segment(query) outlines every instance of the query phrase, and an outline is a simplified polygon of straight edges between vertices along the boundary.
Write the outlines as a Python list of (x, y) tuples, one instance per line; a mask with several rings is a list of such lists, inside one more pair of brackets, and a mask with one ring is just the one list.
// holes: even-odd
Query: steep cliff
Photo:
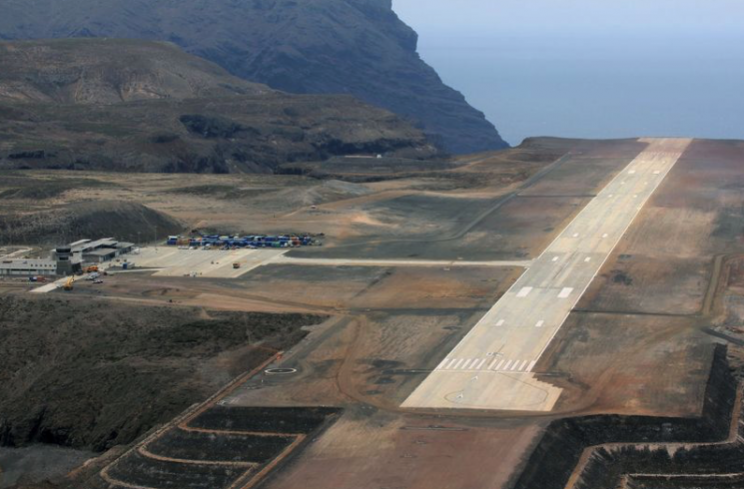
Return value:
[(483, 114), (470, 106), (460, 93), (446, 86), (432, 68), (422, 61), (416, 51), (418, 35), (397, 17), (389, 0), (127, 0), (0, 0), (0, 38), (13, 39), (75, 37), (135, 38), (172, 41), (192, 53), (214, 61), (235, 75), (285, 91), (297, 93), (346, 93), (408, 118), (451, 152), (472, 152), (502, 148), (507, 145)]

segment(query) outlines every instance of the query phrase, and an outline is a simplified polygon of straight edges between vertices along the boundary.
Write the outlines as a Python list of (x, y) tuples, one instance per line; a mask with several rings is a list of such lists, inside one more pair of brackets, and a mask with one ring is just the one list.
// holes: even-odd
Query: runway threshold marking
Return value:
[[(447, 357), (468, 358), (483, 358), (487, 352), (498, 352), (498, 358), (493, 360), (477, 383), (472, 383), (464, 371), (434, 370), (403, 403), (403, 407), (550, 411), (560, 395), (561, 389), (535, 377), (533, 370), (575, 306), (584, 294), (648, 200), (690, 144), (690, 139), (658, 139), (644, 141), (650, 144), (622, 170), (586, 205), (501, 298), (454, 348)], [(650, 172), (660, 175), (650, 185), (644, 186)], [(554, 263), (558, 257), (563, 257), (560, 271), (556, 272)], [(508, 320), (499, 327), (494, 327), (494, 317)], [(606, 199), (607, 194), (616, 197), (611, 200)], [(524, 327), (541, 323), (541, 327)]]

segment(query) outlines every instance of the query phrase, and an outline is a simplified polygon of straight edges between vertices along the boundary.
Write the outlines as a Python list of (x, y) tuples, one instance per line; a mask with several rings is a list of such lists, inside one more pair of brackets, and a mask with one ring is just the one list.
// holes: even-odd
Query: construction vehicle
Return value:
[(239, 269), (241, 268), (241, 264), (239, 262), (235, 262), (234, 264), (233, 262), (233, 269)]
[(68, 278), (63, 287), (65, 291), (72, 291), (73, 289), (73, 285), (75, 280), (74, 276), (72, 276)]
[(84, 273), (95, 273), (99, 272), (99, 267), (97, 266), (89, 266), (84, 269)]

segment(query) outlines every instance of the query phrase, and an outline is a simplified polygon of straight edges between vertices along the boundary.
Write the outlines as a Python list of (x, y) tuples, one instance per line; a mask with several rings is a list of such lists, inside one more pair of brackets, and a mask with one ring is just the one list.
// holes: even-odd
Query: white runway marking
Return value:
[(482, 359), (475, 368), (476, 370), (480, 370), (482, 368), (486, 361), (486, 359)]
[(539, 320), (535, 325), (535, 327), (540, 328), (545, 324), (545, 321), (543, 320)]
[(564, 299), (569, 297), (572, 292), (575, 289), (568, 287), (562, 289), (560, 293), (558, 294), (558, 298)]
[(467, 369), (469, 365), (472, 361), (472, 359), (468, 359), (462, 366), (462, 369), (465, 370)]
[(523, 287), (519, 292), (517, 295), (517, 297), (522, 298), (524, 298), (528, 296), (533, 289), (532, 287)]
[(602, 235), (602, 238), (605, 239), (610, 235), (606, 233)]
[(497, 321), (496, 326), (503, 326), (505, 324), (505, 320), (503, 319), (501, 319)]
[(554, 262), (558, 261), (559, 258), (556, 256), (557, 257), (553, 257), (552, 261)]
[(586, 257), (584, 260), (584, 262), (588, 263), (589, 261), (590, 263), (591, 259), (590, 257)]

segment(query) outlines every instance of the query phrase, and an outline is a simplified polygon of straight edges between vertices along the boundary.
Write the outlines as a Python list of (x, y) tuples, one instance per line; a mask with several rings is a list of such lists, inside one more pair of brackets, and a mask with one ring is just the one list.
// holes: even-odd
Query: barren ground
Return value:
[[(27, 179), (92, 179), (105, 185), (74, 186), (55, 196), (32, 203), (15, 197), (8, 201), (10, 210), (36, 212), (74, 201), (136, 202), (189, 229), (223, 232), (322, 232), (324, 246), (290, 251), (289, 257), (412, 259), (442, 260), (432, 266), (316, 266), (286, 263), (264, 265), (236, 278), (192, 278), (143, 272), (112, 275), (100, 287), (83, 282), (70, 294), (57, 290), (46, 300), (83, 302), (90, 311), (163, 310), (180, 317), (264, 312), (324, 315), (332, 318), (286, 344), (284, 355), (270, 366), (295, 369), (282, 375), (262, 372), (247, 378), (208, 409), (341, 408), (307, 438), (242, 476), (267, 488), (429, 488), (511, 488), (551, 421), (573, 416), (609, 414), (691, 418), (702, 414), (716, 343), (727, 343), (730, 366), (738, 373), (744, 362), (744, 212), (743, 143), (695, 141), (641, 212), (535, 369), (540, 379), (565, 389), (553, 413), (546, 414), (473, 411), (410, 411), (399, 405), (522, 273), (518, 267), (457, 267), (458, 261), (531, 259), (538, 255), (589, 200), (645, 146), (637, 141), (587, 142), (544, 139), (504, 153), (467, 157), (440, 169), (373, 169), (370, 162), (337, 163), (311, 169), (324, 179), (307, 176), (215, 176), (71, 174), (23, 173)], [(226, 379), (249, 368), (226, 353), (194, 362), (179, 377)], [(138, 480), (148, 463), (128, 458), (111, 473)], [(0, 280), (0, 294), (25, 297), (26, 283)], [(92, 469), (76, 481), (103, 488)], [(239, 343), (224, 346), (226, 352), (242, 348)], [(154, 241), (157, 233), (139, 238), (140, 242)], [(168, 451), (165, 441), (149, 445)], [(72, 383), (86, 382), (80, 375)]]

